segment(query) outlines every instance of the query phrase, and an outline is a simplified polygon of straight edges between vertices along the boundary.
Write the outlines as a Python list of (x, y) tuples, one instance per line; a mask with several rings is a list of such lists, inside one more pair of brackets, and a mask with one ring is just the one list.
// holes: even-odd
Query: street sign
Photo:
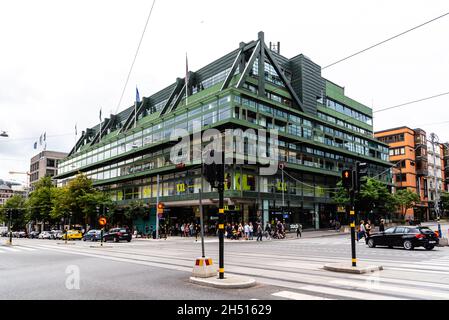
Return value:
[(101, 226), (105, 226), (107, 222), (107, 219), (104, 217), (100, 217), (98, 221), (100, 225)]

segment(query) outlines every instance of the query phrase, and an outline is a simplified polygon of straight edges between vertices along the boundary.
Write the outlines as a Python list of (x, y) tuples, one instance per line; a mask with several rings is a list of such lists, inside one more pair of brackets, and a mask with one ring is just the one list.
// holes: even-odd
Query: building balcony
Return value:
[(428, 176), (428, 169), (417, 169), (416, 172), (417, 176)]

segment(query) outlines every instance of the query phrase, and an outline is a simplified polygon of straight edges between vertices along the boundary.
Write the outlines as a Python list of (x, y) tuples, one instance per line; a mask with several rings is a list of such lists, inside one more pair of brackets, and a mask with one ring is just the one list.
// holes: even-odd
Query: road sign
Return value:
[(98, 221), (100, 225), (100, 226), (104, 226), (106, 225), (107, 221), (105, 217), (100, 217)]

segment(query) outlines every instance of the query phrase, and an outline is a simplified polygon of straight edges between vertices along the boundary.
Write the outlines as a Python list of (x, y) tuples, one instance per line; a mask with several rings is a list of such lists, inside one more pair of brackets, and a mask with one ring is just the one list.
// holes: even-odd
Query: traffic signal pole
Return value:
[(224, 205), (224, 176), (225, 176), (224, 172), (225, 162), (224, 152), (223, 150), (221, 160), (222, 158), (221, 164), (219, 164), (218, 184), (219, 200), (219, 279), (224, 279), (224, 226), (225, 222)]
[(351, 244), (352, 262), (352, 266), (356, 268), (356, 248), (355, 237), (356, 233), (355, 228), (355, 216), (354, 195), (354, 191), (353, 189), (349, 191), (350, 193), (350, 207), (349, 214), (350, 218), (351, 236)]
[[(225, 223), (224, 214), (224, 185), (223, 181), (219, 181), (218, 187), (219, 197), (219, 279), (224, 279), (224, 221)], [(224, 169), (224, 165), (223, 163), (223, 167)]]

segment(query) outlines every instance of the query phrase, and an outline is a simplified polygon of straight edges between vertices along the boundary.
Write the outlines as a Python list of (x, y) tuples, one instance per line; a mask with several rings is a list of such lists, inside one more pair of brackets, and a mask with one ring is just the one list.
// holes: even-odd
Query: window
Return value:
[(56, 163), (55, 159), (47, 159), (47, 167), (56, 167)]

